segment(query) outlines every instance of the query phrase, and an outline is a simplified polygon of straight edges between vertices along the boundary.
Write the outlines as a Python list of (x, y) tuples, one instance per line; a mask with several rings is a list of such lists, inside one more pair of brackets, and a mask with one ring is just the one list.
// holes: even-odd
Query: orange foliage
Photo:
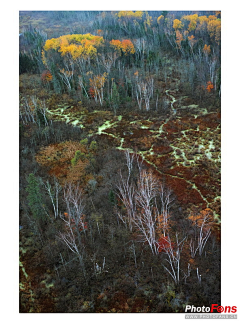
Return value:
[(110, 41), (110, 43), (113, 47), (119, 51), (121, 51), (122, 44), (120, 40), (114, 40)]
[(211, 51), (210, 46), (209, 44), (208, 47), (205, 43), (203, 50), (203, 51), (205, 55), (209, 55)]
[(214, 87), (212, 82), (210, 80), (209, 82), (208, 80), (206, 89), (210, 94), (211, 91)]
[(169, 250), (174, 248), (174, 244), (171, 242), (170, 241), (168, 237), (166, 236), (161, 236), (159, 239), (157, 245), (158, 243), (158, 252), (160, 253), (164, 251)]
[(160, 237), (162, 234), (162, 233), (169, 230), (171, 226), (170, 215), (167, 215), (165, 218), (162, 214), (160, 215), (158, 214), (156, 218), (156, 232)]
[(139, 72), (137, 70), (134, 74), (135, 77), (138, 78)]
[(193, 49), (193, 47), (196, 42), (196, 40), (195, 40), (193, 35), (192, 35), (188, 37), (189, 44), (192, 49)]
[(51, 79), (53, 78), (52, 75), (49, 70), (44, 70), (41, 76), (41, 78), (42, 82), (47, 83), (53, 80)]
[(196, 215), (191, 215), (187, 218), (190, 220), (191, 220), (194, 226), (201, 227), (203, 224), (204, 222), (205, 226), (205, 229), (208, 229), (210, 225), (212, 225), (214, 221), (214, 219), (212, 211), (210, 208), (207, 208), (203, 210), (198, 214)]
[(217, 18), (217, 17), (213, 15), (209, 15), (208, 18), (210, 20), (216, 20)]
[[(90, 81), (90, 85), (93, 89), (95, 93), (96, 92), (104, 87), (104, 84), (106, 80), (107, 74), (106, 72), (102, 75), (93, 76), (93, 79), (90, 78), (89, 81)], [(94, 96), (95, 98), (95, 95)]]
[[(85, 220), (86, 216), (83, 214), (80, 218), (80, 220), (77, 225), (76, 222), (74, 218), (69, 216), (70, 215), (66, 212), (65, 211), (64, 215), (67, 221), (68, 219), (68, 222), (70, 218), (70, 225), (72, 229), (72, 230), (76, 230), (81, 231), (88, 229), (88, 224)], [(68, 229), (68, 224), (65, 225), (66, 229)]]
[(135, 53), (135, 49), (133, 43), (129, 40), (123, 40), (122, 43), (122, 50), (125, 55), (129, 54), (133, 54)]
[[(42, 166), (48, 169), (49, 174), (53, 175), (57, 177), (60, 183), (64, 185), (67, 182), (71, 182), (80, 181), (82, 185), (86, 185), (89, 180), (94, 177), (90, 174), (86, 174), (85, 168), (89, 165), (89, 160), (87, 157), (88, 152), (86, 146), (78, 142), (67, 141), (56, 144), (52, 144), (46, 147), (42, 148), (36, 156), (36, 161)], [(83, 162), (81, 159), (78, 160), (76, 165), (72, 165), (70, 161), (74, 158), (76, 150), (78, 150), (85, 154), (86, 158)]]
[(90, 96), (90, 97), (94, 99), (97, 95), (97, 94), (93, 87), (90, 87), (88, 92)]
[(122, 52), (121, 51), (126, 55), (130, 54), (134, 54), (135, 53), (135, 49), (133, 43), (129, 40), (126, 39), (121, 42), (120, 40), (114, 40), (110, 41), (110, 45), (114, 47), (118, 52)]

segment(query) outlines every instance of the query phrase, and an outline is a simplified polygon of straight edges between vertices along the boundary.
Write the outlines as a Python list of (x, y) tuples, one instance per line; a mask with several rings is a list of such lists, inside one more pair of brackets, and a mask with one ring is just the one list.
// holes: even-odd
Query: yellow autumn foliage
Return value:
[[(82, 34), (64, 35), (57, 38), (53, 38), (46, 41), (44, 47), (45, 52), (48, 52), (50, 50), (54, 50), (60, 52), (62, 56), (69, 55), (75, 60), (78, 58), (96, 57), (97, 53), (97, 48), (104, 43), (104, 39), (100, 36), (96, 36), (89, 33), (87, 34)], [(43, 54), (43, 60), (46, 61), (46, 58)]]
[(124, 17), (134, 18), (141, 19), (143, 15), (143, 11), (134, 11), (136, 12), (130, 11), (120, 11), (116, 14), (119, 18)]
[(175, 19), (173, 22), (173, 27), (176, 31), (176, 29), (181, 29), (183, 27), (183, 23), (178, 19)]
[(213, 19), (208, 21), (207, 29), (211, 38), (214, 39), (219, 44), (221, 36), (221, 20), (219, 19)]
[(164, 20), (164, 16), (162, 15), (160, 15), (157, 19), (157, 23), (160, 24), (162, 20), (163, 21)]
[(129, 54), (133, 54), (135, 53), (135, 49), (133, 43), (129, 40), (127, 39), (122, 41), (118, 40), (114, 40), (110, 41), (110, 45), (116, 49), (120, 54), (121, 52), (122, 51), (125, 55)]

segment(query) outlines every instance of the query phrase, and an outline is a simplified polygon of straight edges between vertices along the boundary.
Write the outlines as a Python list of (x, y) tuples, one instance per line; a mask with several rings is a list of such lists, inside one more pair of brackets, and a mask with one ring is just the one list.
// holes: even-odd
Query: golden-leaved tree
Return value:
[(130, 11), (118, 11), (120, 12), (116, 13), (116, 16), (120, 18), (127, 18), (125, 17), (130, 18), (141, 19), (143, 15), (143, 11), (134, 11), (136, 12)]
[(119, 53), (123, 53), (125, 55), (133, 54), (135, 53), (135, 49), (133, 44), (132, 41), (131, 41), (127, 39), (120, 41), (121, 40), (116, 40), (112, 39), (114, 40), (110, 41), (110, 45)]
[(179, 19), (175, 19), (173, 22), (173, 27), (175, 30), (183, 28), (183, 24)]
[(87, 58), (89, 56), (95, 56), (97, 52), (97, 48), (104, 43), (103, 37), (93, 35), (89, 33), (87, 34), (82, 34), (64, 35), (57, 38), (53, 38), (46, 41), (44, 48), (45, 53), (51, 51), (49, 50), (54, 50), (60, 52), (62, 56), (69, 54), (71, 55), (73, 59), (77, 59), (79, 57), (83, 57)]
[(102, 36), (96, 36), (89, 33), (87, 34), (82, 34), (64, 35), (57, 38), (48, 39), (45, 43), (43, 52), (42, 53), (42, 58), (44, 65), (48, 66), (50, 62), (56, 63), (55, 60), (63, 58), (65, 62), (70, 61), (72, 65), (76, 63), (80, 66), (82, 65), (84, 61), (89, 60), (96, 57), (98, 52), (99, 47), (104, 44), (104, 40)]
[(75, 81), (74, 76), (79, 74), (83, 76), (90, 67), (92, 63), (97, 57), (98, 53), (100, 49), (104, 44), (104, 40), (102, 36), (96, 36), (89, 33), (87, 34), (82, 34), (64, 35), (57, 38), (48, 39), (45, 43), (42, 53), (42, 60), (47, 69), (50, 70), (53, 75), (53, 82), (57, 79), (61, 79), (66, 88), (71, 91), (74, 86)]

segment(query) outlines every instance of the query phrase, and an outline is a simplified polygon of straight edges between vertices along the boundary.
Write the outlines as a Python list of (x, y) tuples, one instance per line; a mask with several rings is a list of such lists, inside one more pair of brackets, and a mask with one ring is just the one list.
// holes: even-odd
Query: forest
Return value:
[(186, 305), (204, 306), (221, 305), (221, 11), (19, 11), (19, 258), (19, 313), (184, 313)]

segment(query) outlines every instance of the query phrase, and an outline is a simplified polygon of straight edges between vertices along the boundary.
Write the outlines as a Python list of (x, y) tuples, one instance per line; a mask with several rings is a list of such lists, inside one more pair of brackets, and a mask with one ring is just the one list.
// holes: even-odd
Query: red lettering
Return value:
[(231, 311), (232, 313), (236, 313), (237, 311), (237, 306), (233, 306)]
[(217, 306), (217, 311), (221, 313), (222, 312), (224, 311), (224, 307), (223, 306), (219, 306), (218, 308)]
[(217, 309), (218, 305), (219, 304), (212, 304), (211, 308), (211, 312), (213, 312), (214, 309)]
[(226, 314), (226, 312), (230, 313), (231, 311), (231, 307), (230, 306), (226, 306), (224, 311)]

